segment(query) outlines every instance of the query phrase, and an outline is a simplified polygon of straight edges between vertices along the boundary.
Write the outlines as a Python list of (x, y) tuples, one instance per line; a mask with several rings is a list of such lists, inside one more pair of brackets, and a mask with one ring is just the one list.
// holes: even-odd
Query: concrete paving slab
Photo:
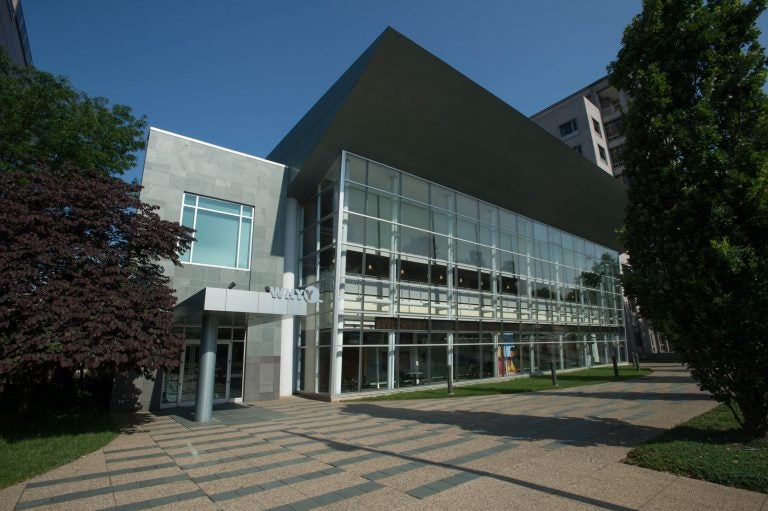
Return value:
[(0, 509), (39, 510), (60, 509), (133, 511), (139, 509), (229, 510), (280, 509), (291, 510), (322, 509), (481, 510), (516, 510), (600, 509), (612, 511), (675, 509), (768, 511), (768, 495), (734, 489), (621, 464), (631, 447), (715, 406), (681, 367), (661, 364), (653, 375), (635, 380), (528, 394), (416, 401), (326, 403), (293, 397), (278, 401), (229, 407), (214, 411), (213, 422), (203, 426), (190, 421), (184, 409), (161, 415), (141, 414), (119, 417), (124, 432), (105, 448), (34, 479), (0, 491)]

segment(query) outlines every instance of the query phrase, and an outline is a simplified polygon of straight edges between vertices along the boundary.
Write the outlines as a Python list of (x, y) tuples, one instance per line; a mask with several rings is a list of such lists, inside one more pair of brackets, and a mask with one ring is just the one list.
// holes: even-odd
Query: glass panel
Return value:
[(478, 236), (477, 231), (478, 227), (476, 223), (459, 218), (457, 222), (457, 237), (460, 239), (469, 241), (474, 242), (478, 242)]
[(457, 205), (456, 209), (458, 213), (476, 220), (478, 217), (478, 200), (465, 195), (457, 193), (456, 197)]
[(365, 275), (370, 277), (385, 278), (389, 278), (390, 274), (389, 265), (389, 257), (387, 256), (373, 254), (367, 253), (365, 260)]
[(399, 192), (399, 179), (400, 173), (396, 170), (368, 161), (368, 185), (391, 193), (398, 194)]
[(198, 210), (196, 230), (195, 235), (196, 239), (194, 251), (194, 262), (224, 266), (235, 267), (237, 252), (238, 218), (208, 211)]
[(498, 208), (483, 202), (479, 202), (480, 221), (496, 226), (498, 225)]
[(232, 347), (230, 379), (229, 399), (242, 398), (243, 371), (244, 365), (244, 342), (233, 342)]
[(184, 194), (184, 204), (186, 205), (195, 206), (196, 202), (196, 197), (198, 196), (191, 194)]
[(181, 401), (184, 402), (194, 401), (196, 398), (197, 385), (199, 376), (199, 344), (186, 344), (184, 354), (184, 376), (182, 384)]
[(426, 261), (400, 260), (400, 280), (407, 281), (425, 283), (425, 284), (429, 282), (429, 267)]
[(375, 347), (371, 348), (362, 348), (361, 375), (361, 390), (373, 389), (383, 389), (387, 388), (388, 363), (388, 349), (385, 347)]
[(346, 253), (346, 273), (350, 274), (363, 275), (363, 254), (360, 252), (348, 250)]
[(341, 390), (343, 393), (350, 392), (355, 392), (360, 390), (359, 368), (360, 348), (358, 347), (344, 346), (342, 350), (341, 375)]
[(331, 347), (321, 347), (317, 350), (318, 356), (317, 365), (318, 369), (317, 376), (317, 392), (324, 393), (329, 393), (330, 373), (330, 359)]
[(501, 228), (513, 233), (517, 233), (517, 216), (510, 212), (504, 210), (500, 210), (500, 224)]
[(334, 240), (334, 226), (333, 217), (329, 217), (320, 223), (320, 246), (321, 248), (332, 244)]
[(251, 220), (249, 219), (243, 218), (241, 223), (240, 234), (240, 242), (238, 262), (238, 267), (244, 269), (248, 269), (250, 262), (251, 234)]
[(317, 220), (317, 198), (313, 197), (308, 203), (304, 204), (303, 209), (303, 227), (307, 228), (314, 224)]
[(431, 213), (432, 219), (432, 230), (437, 233), (445, 235), (449, 235), (454, 232), (453, 225), (456, 216), (441, 211), (432, 209)]
[(363, 332), (363, 344), (368, 345), (377, 345), (388, 346), (388, 332)]
[(348, 184), (345, 196), (345, 200), (346, 202), (345, 207), (350, 211), (362, 213), (365, 213), (365, 190), (360, 187)]
[[(194, 226), (194, 209), (188, 207), (184, 207), (183, 210), (182, 220), (181, 224), (186, 227), (193, 228)], [(187, 250), (181, 255), (180, 260), (185, 262), (189, 262), (191, 254), (191, 250)], [(190, 196), (185, 196), (185, 201), (187, 201)], [(194, 196), (192, 196), (192, 201), (194, 204)]]
[(408, 201), (403, 201), (401, 205), (401, 212), (400, 223), (406, 225), (417, 227), (423, 229), (430, 229), (429, 214), (426, 206), (422, 206)]
[(409, 198), (425, 203), (428, 203), (428, 195), (429, 191), (427, 182), (407, 174), (402, 174), (402, 191), (401, 196)]
[(198, 199), (198, 207), (203, 208), (210, 209), (218, 212), (231, 214), (239, 216), (241, 211), (240, 204), (233, 203), (210, 198), (199, 196)]
[(348, 155), (346, 166), (346, 174), (348, 180), (355, 181), (364, 184), (366, 181), (366, 161), (352, 155)]
[(312, 255), (302, 259), (302, 285), (307, 285), (315, 283), (317, 280), (316, 271), (317, 267), (316, 262), (316, 255)]
[(253, 216), (253, 207), (249, 206), (244, 206), (243, 204), (242, 209), (242, 215), (247, 218), (252, 218)]
[(533, 236), (533, 229), (532, 222), (525, 218), (518, 216), (518, 234), (530, 238)]
[(478, 289), (479, 282), (478, 279), (478, 274), (477, 270), (470, 270), (458, 268), (456, 272), (456, 279), (455, 283), (456, 287), (468, 289)]
[(481, 263), (482, 255), (476, 244), (464, 241), (456, 241), (456, 261), (463, 264), (472, 265), (480, 265)]
[(477, 334), (465, 334), (459, 333), (456, 338), (457, 344), (454, 345), (454, 354), (455, 378), (457, 381), (480, 378), (483, 364), (482, 345), (470, 345), (478, 342)]
[(320, 261), (321, 279), (327, 278), (329, 273), (332, 274), (335, 269), (335, 249), (329, 249), (321, 252), (319, 259)]
[[(437, 383), (446, 381), (447, 377), (447, 346), (437, 346), (433, 345), (429, 347), (429, 359), (430, 363), (429, 370), (429, 383)], [(435, 342), (434, 338), (431, 342)]]
[(316, 226), (314, 225), (309, 228), (303, 231), (302, 242), (302, 247), (304, 255), (317, 251), (316, 240)]
[(430, 280), (432, 285), (436, 285), (443, 286), (447, 285), (447, 266), (432, 264), (430, 270)]
[(516, 273), (516, 258), (512, 253), (503, 251), (498, 251), (499, 256), (499, 260), (500, 270), (504, 272), (511, 273)]
[(320, 219), (332, 213), (335, 209), (335, 195), (333, 187), (329, 187), (321, 192), (320, 207)]
[(184, 207), (183, 210), (182, 221), (182, 225), (190, 228), (194, 228), (194, 208)]
[(434, 206), (450, 211), (455, 211), (455, 193), (451, 190), (444, 188), (433, 183), (430, 183), (431, 195), (430, 203)]
[(228, 357), (229, 355), (229, 343), (221, 343), (217, 345), (215, 367), (214, 380), (213, 399), (226, 399), (227, 370), (229, 363)]
[(346, 221), (346, 240), (351, 243), (355, 243), (361, 245), (365, 243), (365, 218), (352, 214), (348, 214)]
[(366, 213), (370, 216), (386, 220), (393, 220), (393, 204), (392, 197), (378, 193), (370, 189), (367, 196)]
[(432, 249), (431, 244), (432, 238), (427, 232), (405, 227), (402, 227), (400, 233), (400, 248), (401, 252), (428, 257), (430, 257), (432, 253)]
[(432, 249), (433, 253), (432, 255), (435, 259), (446, 260), (448, 259), (449, 245), (448, 238), (443, 236), (432, 234)]
[(392, 224), (386, 222), (373, 220), (374, 219), (366, 219), (366, 229), (365, 234), (366, 240), (365, 245), (378, 249), (391, 249), (392, 241)]
[(179, 388), (179, 368), (165, 371), (163, 382), (163, 388), (161, 402), (164, 404), (172, 403), (177, 404)]

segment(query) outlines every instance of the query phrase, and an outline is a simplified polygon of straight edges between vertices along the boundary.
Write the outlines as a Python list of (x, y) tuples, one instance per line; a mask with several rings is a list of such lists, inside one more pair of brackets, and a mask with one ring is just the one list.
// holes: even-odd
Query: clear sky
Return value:
[[(528, 116), (605, 75), (607, 65), (618, 53), (623, 29), (641, 9), (640, 0), (264, 0), (77, 0), (22, 0), (35, 67), (70, 79), (74, 86), (92, 96), (104, 96), (112, 102), (130, 105), (136, 115), (146, 115), (149, 125), (257, 156), (265, 157), (298, 120), (388, 25), (394, 28)], [(763, 32), (768, 32), (765, 14), (760, 23)], [(140, 174), (137, 168), (125, 176), (129, 179)], [(768, 45), (768, 37), (763, 33), (762, 46)]]

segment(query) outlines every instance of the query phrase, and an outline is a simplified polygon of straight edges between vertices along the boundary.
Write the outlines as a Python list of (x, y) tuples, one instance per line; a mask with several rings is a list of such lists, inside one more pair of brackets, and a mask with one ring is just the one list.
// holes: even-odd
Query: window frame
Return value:
[[(193, 211), (192, 228), (194, 230), (193, 237), (197, 232), (198, 210), (208, 211), (238, 219), (236, 250), (235, 266), (218, 265), (214, 264), (194, 261), (194, 249), (198, 241), (191, 242), (188, 251), (180, 255), (180, 262), (184, 265), (191, 265), (245, 271), (250, 271), (251, 267), (255, 208), (250, 205), (185, 191), (182, 194), (182, 201), (180, 215), (179, 224), (183, 226), (185, 208), (189, 208)], [(199, 206), (199, 198), (203, 198), (239, 206), (240, 210), (239, 214), (236, 214)], [(240, 262), (242, 237), (242, 229), (243, 219), (250, 220), (249, 237), (249, 244), (247, 256), (247, 263), (245, 267), (238, 266)], [(194, 204), (186, 204), (186, 196), (194, 197)], [(245, 215), (245, 208), (250, 208), (250, 217)], [(183, 260), (186, 254), (189, 254), (189, 261)]]
[(608, 157), (607, 152), (605, 148), (599, 144), (597, 144), (598, 150), (598, 154), (601, 160), (605, 162), (606, 163), (608, 163)]
[(593, 117), (591, 117), (593, 128), (596, 133), (602, 138), (602, 131), (601, 126), (599, 121)]

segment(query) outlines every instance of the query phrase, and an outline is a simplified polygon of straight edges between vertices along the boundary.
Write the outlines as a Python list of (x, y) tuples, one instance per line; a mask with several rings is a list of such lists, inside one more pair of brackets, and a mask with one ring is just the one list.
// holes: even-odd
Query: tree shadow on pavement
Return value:
[(431, 426), (452, 426), (480, 435), (487, 435), (528, 441), (551, 440), (565, 444), (585, 446), (601, 445), (630, 447), (661, 434), (665, 429), (634, 424), (617, 419), (594, 417), (538, 416), (519, 414), (508, 414), (469, 410), (422, 410), (364, 403), (351, 403), (343, 406), (342, 412), (346, 413), (396, 421), (408, 421)]

